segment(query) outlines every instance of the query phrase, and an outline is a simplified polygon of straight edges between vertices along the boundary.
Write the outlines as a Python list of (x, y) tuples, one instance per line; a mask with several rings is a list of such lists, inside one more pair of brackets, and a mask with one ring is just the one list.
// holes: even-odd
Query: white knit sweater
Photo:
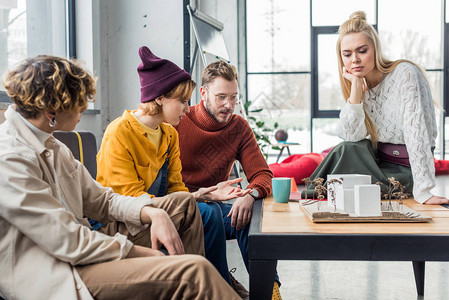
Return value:
[[(429, 192), (435, 185), (435, 169), (431, 147), (435, 146), (437, 131), (434, 106), (430, 88), (423, 74), (416, 66), (405, 62), (399, 64), (393, 71), (386, 76), (383, 83), (371, 89), (371, 98), (369, 91), (365, 92), (363, 104), (353, 104), (347, 103), (340, 112), (340, 118), (339, 137), (347, 141), (359, 141), (368, 137), (367, 131), (364, 122), (365, 114), (363, 107), (375, 124), (380, 142), (406, 145), (409, 157), (414, 182), (413, 191), (414, 198), (419, 202), (423, 203), (433, 195)], [(373, 94), (378, 94), (377, 99), (372, 99)], [(380, 92), (376, 91), (380, 87)]]

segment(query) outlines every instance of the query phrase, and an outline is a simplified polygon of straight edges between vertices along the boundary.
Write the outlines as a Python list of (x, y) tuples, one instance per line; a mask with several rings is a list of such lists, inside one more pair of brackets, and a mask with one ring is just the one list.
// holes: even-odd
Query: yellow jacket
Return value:
[(147, 134), (143, 128), (131, 114), (131, 111), (126, 110), (121, 117), (119, 117), (109, 124), (105, 132), (99, 152), (97, 155), (97, 181), (104, 186), (110, 187), (117, 193), (128, 196), (139, 196), (146, 193), (149, 188), (155, 180), (159, 171), (165, 162), (167, 156), (166, 151), (169, 145), (170, 152), (168, 155), (168, 174), (167, 183), (168, 193), (180, 191), (188, 191), (182, 181), (181, 170), (182, 168), (180, 159), (179, 140), (177, 131), (169, 124), (164, 123), (160, 124), (162, 132), (162, 137), (160, 147), (156, 153), (156, 148), (147, 138)]

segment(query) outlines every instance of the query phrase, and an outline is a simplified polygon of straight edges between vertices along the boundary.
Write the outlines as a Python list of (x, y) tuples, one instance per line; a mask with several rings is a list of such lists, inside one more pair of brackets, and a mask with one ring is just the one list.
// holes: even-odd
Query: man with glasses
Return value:
[[(266, 197), (271, 193), (271, 180), (273, 176), (260, 150), (254, 135), (247, 121), (240, 116), (233, 113), (241, 98), (238, 89), (238, 75), (234, 66), (222, 61), (218, 61), (208, 65), (202, 73), (201, 102), (190, 108), (190, 112), (183, 118), (177, 127), (180, 141), (180, 156), (182, 164), (182, 175), (183, 181), (192, 193), (201, 187), (212, 186), (228, 178), (234, 163), (237, 159), (241, 163), (249, 184), (247, 188), (251, 190), (250, 194), (236, 199), (232, 205), (219, 202), (198, 203), (203, 220), (212, 218), (216, 219), (215, 230), (208, 229), (204, 231), (223, 236), (223, 244), (221, 253), (215, 253), (216, 258), (227, 268), (226, 253), (226, 239), (237, 239), (238, 244), (245, 264), (248, 271), (248, 234), (254, 200)], [(278, 278), (276, 274), (273, 292), (273, 299), (280, 299)], [(242, 296), (248, 295), (247, 291), (237, 282), (238, 287), (236, 291)], [(231, 281), (235, 284), (235, 280), (231, 275)]]

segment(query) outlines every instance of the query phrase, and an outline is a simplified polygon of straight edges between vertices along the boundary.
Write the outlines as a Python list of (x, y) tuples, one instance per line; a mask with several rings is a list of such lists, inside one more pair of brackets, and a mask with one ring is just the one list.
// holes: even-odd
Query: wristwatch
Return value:
[(252, 191), (250, 194), (254, 199), (258, 199), (259, 197), (259, 192), (255, 189), (254, 188), (250, 190)]

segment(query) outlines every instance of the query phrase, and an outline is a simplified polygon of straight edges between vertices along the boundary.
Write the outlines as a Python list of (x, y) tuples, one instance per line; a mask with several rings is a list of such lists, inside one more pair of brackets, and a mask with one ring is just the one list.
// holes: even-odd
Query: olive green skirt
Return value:
[[(412, 193), (413, 185), (413, 179), (410, 167), (399, 165), (385, 161), (381, 161), (378, 157), (377, 151), (373, 149), (371, 141), (367, 139), (357, 142), (350, 142), (344, 141), (333, 148), (320, 164), (311, 176), (310, 181), (320, 177), (326, 180), (328, 174), (358, 174), (371, 175), (371, 179), (372, 183), (383, 182), (387, 187), (389, 184), (388, 178), (393, 177), (401, 183), (405, 188), (404, 192)], [(310, 185), (302, 193), (303, 199), (306, 192), (308, 198), (314, 197), (314, 187)]]

